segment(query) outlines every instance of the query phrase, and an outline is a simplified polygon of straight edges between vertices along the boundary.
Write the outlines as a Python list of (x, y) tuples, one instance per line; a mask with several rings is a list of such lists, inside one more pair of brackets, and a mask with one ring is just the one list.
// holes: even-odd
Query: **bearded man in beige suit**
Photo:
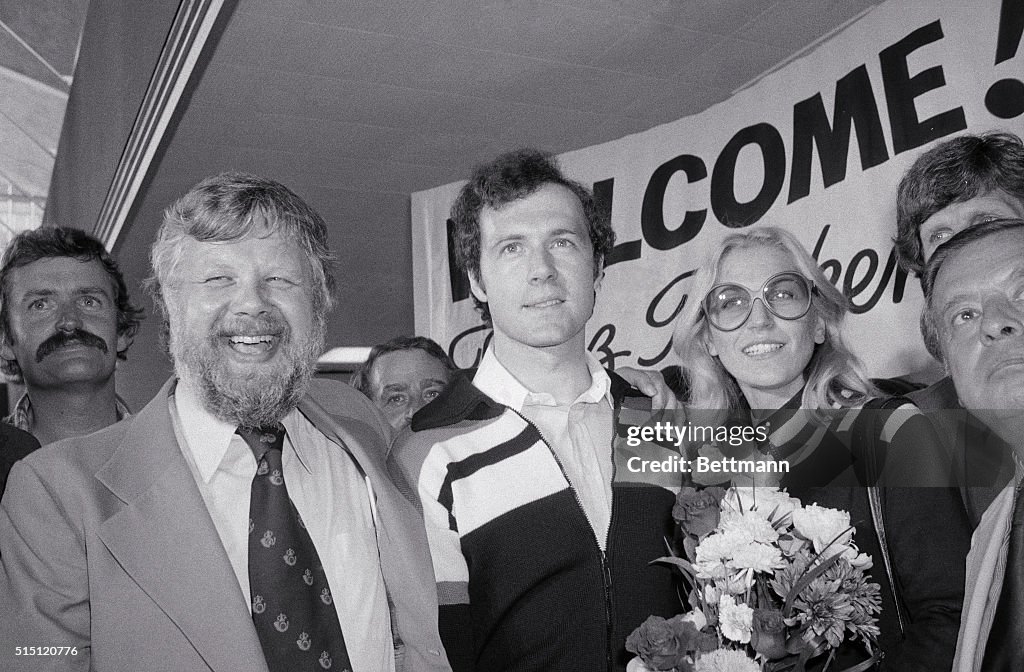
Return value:
[(338, 382), (311, 380), (323, 346), (332, 287), (326, 223), (284, 185), (248, 175), (225, 174), (200, 183), (167, 210), (152, 253), (154, 297), (162, 315), (176, 374), (136, 416), (92, 435), (52, 444), (14, 465), (0, 508), (0, 668), (208, 671), (326, 669), (372, 672), (396, 670), (449, 671), (437, 630), (435, 585), (420, 516), (389, 482), (382, 462), (390, 429), (365, 396)]

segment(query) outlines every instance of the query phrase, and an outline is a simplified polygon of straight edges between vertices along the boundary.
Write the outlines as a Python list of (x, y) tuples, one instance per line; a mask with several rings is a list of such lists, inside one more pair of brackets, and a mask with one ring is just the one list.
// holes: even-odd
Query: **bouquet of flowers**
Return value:
[(686, 614), (667, 619), (651, 616), (627, 638), (626, 649), (636, 654), (627, 672), (803, 672), (810, 660), (827, 655), (823, 666), (827, 671), (839, 647), (846, 639), (863, 643), (868, 660), (842, 672), (866, 671), (880, 658), (874, 645), (879, 632), (876, 615), (880, 610), (879, 586), (866, 576), (873, 559), (857, 550), (848, 512), (811, 505), (806, 506), (777, 488), (682, 488), (672, 513), (682, 533), (682, 552), (655, 561), (675, 566), (684, 578)]

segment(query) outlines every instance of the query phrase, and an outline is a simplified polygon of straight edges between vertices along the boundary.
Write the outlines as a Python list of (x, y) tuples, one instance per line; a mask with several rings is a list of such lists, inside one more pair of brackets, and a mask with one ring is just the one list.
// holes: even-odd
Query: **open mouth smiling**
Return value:
[(759, 342), (747, 346), (742, 349), (742, 352), (749, 357), (754, 357), (768, 355), (778, 351), (784, 347), (784, 343), (774, 342)]
[(261, 334), (257, 335), (229, 335), (227, 338), (231, 348), (237, 351), (245, 353), (260, 353), (269, 351), (276, 345), (279, 339), (279, 335), (267, 334)]

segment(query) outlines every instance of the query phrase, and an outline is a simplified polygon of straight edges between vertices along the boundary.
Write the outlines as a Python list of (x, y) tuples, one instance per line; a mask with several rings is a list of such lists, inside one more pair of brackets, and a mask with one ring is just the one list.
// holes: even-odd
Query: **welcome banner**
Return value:
[[(609, 204), (617, 240), (587, 333), (589, 348), (609, 367), (634, 366), (659, 368), (678, 363), (669, 347), (673, 322), (686, 299), (689, 280), (698, 264), (726, 234), (752, 226), (777, 225), (795, 233), (850, 301), (854, 310), (845, 333), (874, 376), (896, 376), (931, 366), (917, 327), (922, 298), (917, 280), (897, 269), (891, 239), (895, 232), (895, 190), (900, 177), (918, 155), (937, 141), (962, 133), (1001, 129), (1024, 135), (1024, 54), (1018, 49), (1024, 24), (1024, 2), (1009, 0), (964, 3), (960, 0), (890, 0), (869, 12), (830, 39), (706, 112), (615, 141), (560, 155), (560, 165), (569, 176), (594, 187), (596, 196)], [(413, 194), (412, 212), (414, 272), (417, 333), (429, 335), (447, 347), (460, 366), (474, 366), (489, 334), (473, 307), (465, 277), (452, 270), (446, 219), (461, 182)]]

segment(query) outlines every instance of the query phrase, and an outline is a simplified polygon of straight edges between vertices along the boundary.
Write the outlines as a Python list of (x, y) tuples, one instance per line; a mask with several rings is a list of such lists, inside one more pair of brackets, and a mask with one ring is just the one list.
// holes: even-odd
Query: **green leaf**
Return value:
[(687, 535), (683, 540), (684, 551), (686, 555), (691, 561), (691, 562), (696, 560), (696, 552), (697, 542), (692, 536)]
[(673, 556), (665, 556), (652, 561), (648, 564), (665, 564), (677, 567), (688, 576), (695, 577), (695, 570), (691, 563), (686, 560), (685, 559)]

